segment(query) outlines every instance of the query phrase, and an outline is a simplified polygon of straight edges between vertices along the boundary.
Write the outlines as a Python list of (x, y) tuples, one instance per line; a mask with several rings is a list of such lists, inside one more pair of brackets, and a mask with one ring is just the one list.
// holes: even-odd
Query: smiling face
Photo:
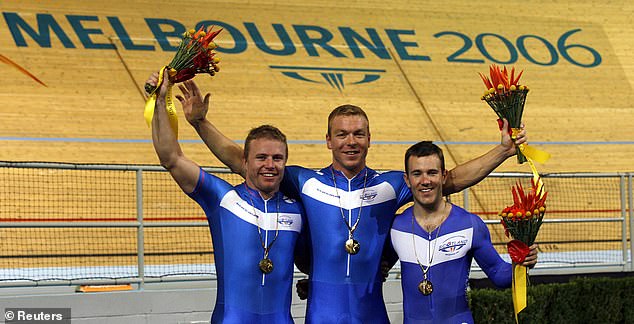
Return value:
[(347, 177), (352, 178), (362, 170), (366, 164), (366, 158), (370, 144), (370, 139), (369, 124), (367, 118), (361, 115), (338, 115), (331, 119), (329, 123), (329, 132), (326, 136), (327, 146), (332, 151), (333, 161), (333, 167), (337, 170), (342, 171)]
[(247, 172), (246, 182), (248, 186), (259, 191), (263, 198), (267, 199), (273, 196), (279, 189), (280, 183), (283, 177), (287, 158), (286, 153), (286, 144), (276, 139), (263, 137), (250, 141), (247, 155), (244, 160), (245, 168)]
[(412, 192), (415, 204), (419, 204), (424, 208), (428, 210), (435, 210), (439, 208), (443, 200), (442, 195), (443, 186), (446, 179), (446, 170), (443, 169), (440, 157), (436, 154), (424, 156), (409, 156), (407, 163), (408, 165), (407, 172), (404, 176), (407, 185)]

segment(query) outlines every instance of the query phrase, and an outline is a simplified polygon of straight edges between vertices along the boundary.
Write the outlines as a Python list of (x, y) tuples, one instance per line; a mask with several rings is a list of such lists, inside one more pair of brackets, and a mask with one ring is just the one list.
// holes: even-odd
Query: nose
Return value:
[(273, 168), (274, 166), (274, 162), (272, 157), (270, 157), (265, 160), (264, 165), (267, 168)]
[(353, 146), (357, 144), (357, 142), (355, 136), (352, 134), (348, 134), (346, 137), (345, 142), (344, 142), (346, 145)]

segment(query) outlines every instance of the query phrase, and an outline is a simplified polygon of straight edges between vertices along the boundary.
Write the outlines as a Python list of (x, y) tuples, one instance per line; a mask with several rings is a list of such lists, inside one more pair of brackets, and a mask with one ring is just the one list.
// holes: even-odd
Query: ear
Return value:
[(368, 149), (371, 145), (371, 134), (368, 128)]
[(445, 168), (445, 170), (443, 170), (442, 175), (442, 184), (445, 185), (447, 178), (448, 172)]
[(404, 174), (403, 172), (403, 177), (407, 186), (407, 187), (411, 189), (411, 186), (409, 180), (407, 176), (407, 175), (406, 171)]
[(326, 139), (327, 147), (328, 149), (332, 149), (331, 138), (329, 133), (326, 134)]

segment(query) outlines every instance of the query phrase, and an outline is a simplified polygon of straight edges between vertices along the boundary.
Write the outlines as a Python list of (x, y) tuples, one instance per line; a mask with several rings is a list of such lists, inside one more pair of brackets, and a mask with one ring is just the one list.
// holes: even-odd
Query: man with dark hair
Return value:
[(405, 154), (404, 162), (405, 170), (405, 176), (407, 176), (409, 169), (409, 158), (413, 156), (418, 157), (428, 156), (433, 155), (437, 155), (440, 161), (440, 167), (443, 173), (446, 172), (445, 165), (444, 155), (442, 149), (430, 141), (421, 141), (409, 147)]
[[(401, 282), (403, 294), (403, 307), (404, 323), (474, 323), (469, 309), (466, 293), (470, 269), (473, 257), (497, 287), (510, 287), (512, 278), (512, 265), (504, 262), (493, 247), (487, 226), (478, 216), (467, 212), (463, 209), (444, 200), (442, 194), (447, 172), (444, 167), (444, 157), (441, 149), (428, 140), (412, 145), (405, 154), (405, 173), (404, 178), (413, 195), (414, 205), (395, 217), (390, 234), (392, 245), (401, 262)], [(537, 260), (537, 245), (533, 245), (523, 265), (529, 267), (534, 266)]]
[[(213, 242), (217, 280), (217, 297), (211, 320), (212, 323), (293, 323), (290, 312), (293, 276), (293, 254), (302, 225), (303, 208), (298, 202), (283, 195), (279, 190), (287, 159), (287, 145), (285, 135), (273, 126), (265, 125), (252, 129), (246, 139), (245, 151), (241, 162), (246, 181), (233, 187), (225, 181), (204, 171), (192, 161), (184, 156), (169, 122), (166, 107), (166, 95), (170, 80), (166, 79), (160, 87), (152, 122), (152, 136), (154, 146), (160, 161), (183, 191), (202, 207), (207, 217)], [(191, 81), (186, 81), (181, 88), (184, 96), (177, 96), (184, 108), (203, 104), (197, 86)], [(155, 75), (147, 82), (154, 85), (157, 81)]]
[[(366, 158), (370, 144), (370, 132), (368, 117), (361, 108), (351, 105), (343, 105), (334, 109), (328, 118), (327, 147), (332, 151), (332, 164), (318, 171), (296, 166), (288, 166), (281, 187), (286, 194), (301, 201), (305, 207), (312, 250), (309, 269), (310, 281), (306, 319), (307, 323), (385, 323), (389, 322), (382, 294), (382, 275), (380, 269), (380, 261), (384, 244), (396, 211), (412, 199), (412, 195), (405, 183), (402, 172), (395, 171), (378, 173), (366, 166)], [(508, 134), (508, 124), (505, 120), (501, 133), (502, 143), (482, 156), (459, 166), (448, 172), (444, 194), (457, 192), (480, 181), (507, 158), (515, 154), (515, 144), (525, 143), (524, 132), (514, 142)], [(235, 172), (244, 176), (245, 172), (238, 162), (241, 155), (240, 147), (223, 135), (206, 119), (206, 107), (199, 109), (186, 111), (186, 117), (213, 153)]]

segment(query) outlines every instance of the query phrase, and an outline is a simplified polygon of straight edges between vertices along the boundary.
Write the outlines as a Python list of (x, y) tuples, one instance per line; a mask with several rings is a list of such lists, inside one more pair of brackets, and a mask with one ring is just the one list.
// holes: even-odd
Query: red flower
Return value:
[(532, 186), (530, 192), (526, 192), (519, 181), (512, 189), (513, 205), (504, 208), (500, 215), (507, 237), (511, 236), (515, 239), (529, 245), (533, 244), (542, 222), (545, 211), (545, 202), (547, 194), (539, 184), (532, 180), (531, 183)]
[(509, 252), (509, 255), (512, 261), (519, 264), (524, 262), (525, 258), (527, 257), (530, 252), (529, 246), (523, 242), (517, 240), (513, 240), (507, 243), (507, 248)]
[(501, 93), (503, 89), (504, 90), (511, 90), (511, 86), (517, 87), (518, 83), (523, 71), (518, 74), (517, 78), (514, 77), (515, 73), (515, 68), (512, 66), (510, 78), (506, 66), (501, 70), (499, 66), (492, 64), (490, 67), (490, 79), (486, 76), (479, 72), (479, 74), (483, 81), (487, 90), (494, 89)]

